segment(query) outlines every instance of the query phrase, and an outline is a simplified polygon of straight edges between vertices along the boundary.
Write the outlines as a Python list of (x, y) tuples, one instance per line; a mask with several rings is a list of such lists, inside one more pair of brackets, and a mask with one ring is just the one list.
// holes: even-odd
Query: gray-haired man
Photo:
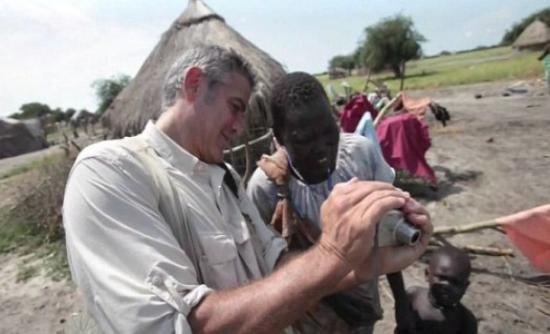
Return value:
[(254, 85), (254, 77), (248, 65), (235, 53), (211, 45), (191, 50), (182, 56), (169, 71), (164, 89), (163, 112), (156, 123), (149, 123), (141, 135), (127, 139), (103, 142), (89, 147), (80, 154), (72, 170), (65, 194), (64, 217), (70, 266), (75, 280), (83, 293), (88, 310), (105, 333), (187, 333), (196, 332), (249, 333), (280, 332), (324, 296), (353, 286), (371, 277), (370, 257), (375, 224), (387, 210), (398, 207), (415, 214), (414, 222), (424, 229), (425, 240), (420, 247), (395, 249), (380, 252), (380, 271), (384, 273), (399, 270), (418, 258), (427, 244), (431, 226), (427, 212), (404, 193), (387, 184), (353, 181), (337, 186), (322, 208), (323, 231), (319, 243), (303, 254), (292, 256), (284, 252), (285, 242), (265, 226), (256, 209), (238, 184), (238, 176), (223, 160), (223, 151), (243, 130), (246, 106)]

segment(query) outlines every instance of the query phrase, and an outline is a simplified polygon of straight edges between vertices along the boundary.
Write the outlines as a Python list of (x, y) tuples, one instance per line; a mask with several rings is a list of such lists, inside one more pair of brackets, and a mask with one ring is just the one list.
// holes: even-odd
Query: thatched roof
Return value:
[(144, 63), (135, 77), (113, 102), (104, 116), (104, 120), (111, 130), (111, 137), (119, 137), (138, 133), (142, 130), (149, 119), (156, 119), (161, 111), (161, 89), (165, 75), (177, 58), (186, 50), (198, 44), (212, 44), (234, 49), (248, 61), (256, 72), (259, 82), (256, 92), (252, 97), (249, 104), (249, 121), (247, 127), (251, 138), (265, 132), (270, 116), (266, 100), (270, 94), (272, 83), (284, 73), (283, 67), (266, 53), (258, 48), (225, 23), (224, 18), (214, 12), (200, 0), (189, 0), (187, 8), (162, 36), (159, 42)]
[(45, 148), (47, 145), (43, 131), (40, 126), (40, 122), (38, 119), (26, 121), (27, 122), (6, 118), (0, 118), (0, 159), (15, 156)]
[(528, 26), (524, 30), (518, 37), (513, 44), (513, 47), (518, 49), (529, 48), (534, 48), (541, 47), (550, 42), (550, 28), (543, 22), (539, 20), (535, 20)]

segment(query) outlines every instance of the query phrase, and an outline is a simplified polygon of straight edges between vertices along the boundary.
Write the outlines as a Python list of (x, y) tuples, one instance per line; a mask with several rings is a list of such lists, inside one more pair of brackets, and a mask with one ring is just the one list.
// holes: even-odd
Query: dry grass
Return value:
[[(0, 252), (33, 253), (36, 257), (44, 259), (47, 273), (55, 279), (61, 279), (67, 276), (68, 272), (64, 242), (64, 233), (62, 223), (62, 204), (65, 185), (68, 174), (74, 160), (68, 157), (64, 157), (36, 165), (29, 174), (30, 178), (19, 187), (13, 206), (0, 208)], [(38, 271), (21, 268), (21, 277), (26, 279)]]

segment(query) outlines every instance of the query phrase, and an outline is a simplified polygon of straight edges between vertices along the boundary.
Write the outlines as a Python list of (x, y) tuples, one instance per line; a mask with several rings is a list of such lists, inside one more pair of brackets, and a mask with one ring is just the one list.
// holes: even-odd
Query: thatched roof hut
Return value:
[(212, 44), (234, 49), (248, 61), (256, 72), (259, 84), (249, 103), (249, 123), (247, 127), (250, 138), (264, 132), (270, 123), (268, 106), (266, 102), (273, 82), (285, 72), (282, 65), (258, 48), (225, 23), (224, 18), (214, 12), (200, 0), (189, 0), (188, 6), (181, 16), (177, 18), (167, 31), (162, 35), (161, 39), (144, 63), (135, 77), (110, 106), (104, 117), (107, 125), (110, 129), (112, 138), (139, 133), (149, 119), (156, 119), (161, 111), (161, 89), (165, 75), (177, 58), (186, 50), (198, 44)]
[(47, 144), (44, 132), (38, 119), (23, 121), (7, 118), (0, 118), (0, 159), (15, 156), (22, 154), (27, 153), (45, 148)]
[(550, 43), (550, 28), (543, 22), (539, 20), (535, 20), (528, 26), (524, 30), (518, 37), (513, 44), (513, 47), (517, 49), (536, 49), (544, 47), (548, 43)]

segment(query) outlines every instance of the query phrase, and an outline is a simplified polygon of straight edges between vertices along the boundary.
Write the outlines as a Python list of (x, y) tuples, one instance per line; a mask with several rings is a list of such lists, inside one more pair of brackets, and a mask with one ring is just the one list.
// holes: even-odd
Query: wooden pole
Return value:
[(406, 67), (406, 63), (404, 60), (401, 67), (401, 77), (400, 88), (400, 92), (402, 92), (404, 88), (405, 75)]
[(449, 226), (435, 227), (433, 235), (446, 234), (452, 234), (465, 233), (474, 231), (482, 229), (491, 228), (497, 227), (503, 225), (503, 224), (494, 220), (485, 221), (469, 224), (458, 226)]
[[(453, 246), (466, 252), (474, 254), (492, 256), (507, 256), (514, 257), (515, 255), (513, 250), (509, 248), (486, 247), (482, 246), (472, 245), (466, 245), (464, 246)], [(428, 251), (434, 251), (444, 246), (443, 245), (433, 244), (431, 242), (428, 248)]]
[(376, 128), (381, 121), (390, 111), (393, 106), (401, 97), (401, 92), (399, 92), (384, 108), (380, 111), (373, 123), (374, 127)]

